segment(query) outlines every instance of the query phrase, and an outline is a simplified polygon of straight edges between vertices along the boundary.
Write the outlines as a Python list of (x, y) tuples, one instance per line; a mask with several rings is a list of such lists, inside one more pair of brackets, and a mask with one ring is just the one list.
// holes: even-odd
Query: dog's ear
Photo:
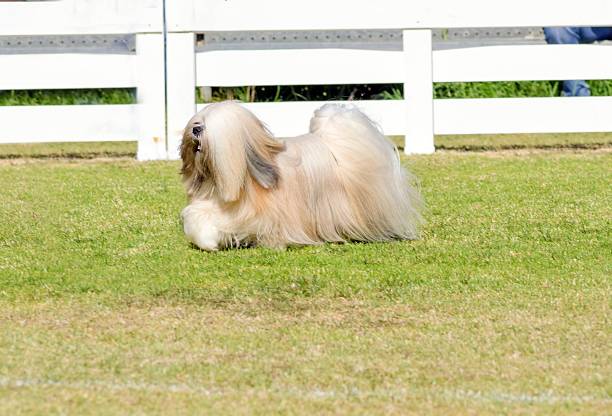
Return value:
[(259, 120), (250, 112), (234, 102), (225, 102), (209, 106), (211, 110), (206, 112), (205, 117), (213, 167), (215, 184), (222, 199), (228, 202), (238, 200), (241, 192), (247, 184), (248, 175), (261, 186), (267, 189), (273, 188), (278, 182), (278, 169), (275, 159), (276, 154), (284, 148), (283, 144), (273, 138), (271, 134)]
[(246, 154), (247, 158), (247, 164), (248, 172), (257, 183), (266, 189), (274, 188), (278, 181), (279, 177), (277, 165), (273, 159), (269, 154), (267, 155), (261, 153), (254, 149), (253, 145), (247, 144), (247, 150)]
[(252, 178), (261, 186), (266, 189), (274, 188), (277, 184), (279, 179), (278, 167), (276, 161), (276, 154), (284, 148), (284, 145), (272, 137), (271, 133), (267, 129), (258, 119), (251, 115), (245, 144), (246, 146), (247, 169)]

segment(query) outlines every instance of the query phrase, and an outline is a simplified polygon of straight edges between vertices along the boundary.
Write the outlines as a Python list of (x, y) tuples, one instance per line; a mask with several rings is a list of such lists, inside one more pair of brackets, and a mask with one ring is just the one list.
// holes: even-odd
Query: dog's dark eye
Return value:
[(199, 125), (197, 125), (192, 128), (192, 133), (195, 137), (199, 137), (201, 134), (203, 130), (203, 126)]

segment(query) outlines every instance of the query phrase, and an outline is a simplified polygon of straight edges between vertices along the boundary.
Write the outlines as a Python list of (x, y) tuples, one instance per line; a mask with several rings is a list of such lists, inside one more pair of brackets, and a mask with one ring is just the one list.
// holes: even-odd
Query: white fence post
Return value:
[(139, 136), (137, 155), (137, 160), (158, 160), (167, 158), (165, 124), (164, 64), (164, 54), (163, 35), (159, 33), (153, 34), (136, 34), (136, 42), (137, 64), (136, 63)]
[(168, 139), (167, 137), (169, 159), (179, 159), (179, 147), (183, 130), (186, 124), (196, 111), (195, 94), (196, 83), (195, 58), (195, 33), (167, 33), (167, 101)]
[(406, 126), (404, 152), (408, 154), (429, 154), (434, 152), (433, 92), (432, 39), (432, 30), (403, 30), (403, 48), (405, 59), (405, 66), (404, 99), (406, 111)]

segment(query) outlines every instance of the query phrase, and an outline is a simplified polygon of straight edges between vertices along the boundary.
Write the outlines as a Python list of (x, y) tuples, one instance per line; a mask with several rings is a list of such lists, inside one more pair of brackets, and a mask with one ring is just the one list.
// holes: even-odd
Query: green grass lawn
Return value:
[(549, 150), (532, 153), (445, 153), (404, 159), (406, 164), (419, 176), (428, 207), (423, 238), (418, 241), (377, 244), (327, 245), (278, 251), (256, 248), (207, 254), (191, 248), (183, 238), (178, 214), (185, 202), (176, 162), (139, 163), (128, 159), (96, 160), (4, 159), (0, 164), (0, 414), (388, 414), (608, 414), (612, 411), (611, 296), (611, 152), (606, 147), (596, 150)]

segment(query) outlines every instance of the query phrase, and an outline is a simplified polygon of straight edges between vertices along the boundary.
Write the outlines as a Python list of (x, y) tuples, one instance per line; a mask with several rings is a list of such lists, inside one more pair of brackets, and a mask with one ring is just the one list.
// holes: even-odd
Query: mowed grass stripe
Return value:
[(559, 154), (503, 158), (453, 155), (413, 158), (407, 162), (421, 179), (423, 192), (428, 203), (427, 222), (422, 241), (381, 244), (328, 245), (279, 251), (261, 249), (230, 251), (207, 255), (192, 249), (183, 239), (178, 215), (185, 202), (178, 174), (179, 163), (117, 161), (97, 164), (47, 163), (0, 167), (4, 200), (0, 213), (3, 226), (0, 230), (5, 255), (0, 262), (6, 296), (57, 296), (86, 293), (132, 296), (224, 301), (251, 295), (279, 298), (323, 295), (327, 296), (400, 298), (416, 289), (440, 285), (451, 291), (513, 286), (520, 288), (531, 279), (551, 279), (553, 286), (575, 281), (582, 287), (600, 283), (609, 248), (609, 154)]

